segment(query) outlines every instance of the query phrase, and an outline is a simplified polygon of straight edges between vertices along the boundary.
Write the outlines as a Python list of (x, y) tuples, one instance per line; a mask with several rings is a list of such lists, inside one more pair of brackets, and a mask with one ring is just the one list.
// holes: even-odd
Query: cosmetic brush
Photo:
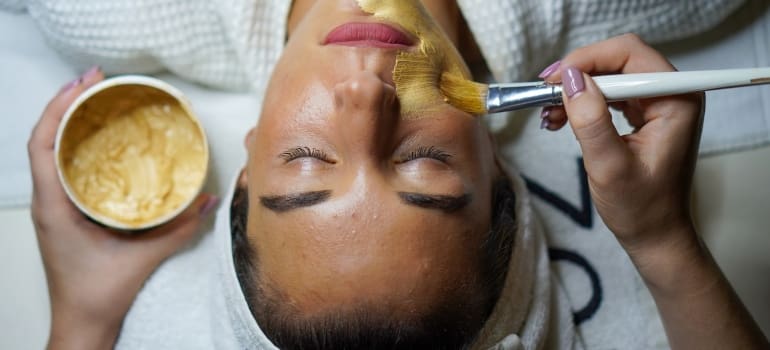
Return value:
[[(645, 73), (610, 75), (592, 77), (608, 102), (621, 101), (631, 99), (655, 97), (770, 83), (770, 68), (748, 68), (743, 69), (708, 70), (694, 71)], [(456, 75), (443, 73), (438, 84), (446, 102), (461, 110), (476, 115), (516, 110), (528, 108), (562, 105), (562, 85), (542, 82), (533, 82), (498, 84), (484, 84), (471, 81)]]

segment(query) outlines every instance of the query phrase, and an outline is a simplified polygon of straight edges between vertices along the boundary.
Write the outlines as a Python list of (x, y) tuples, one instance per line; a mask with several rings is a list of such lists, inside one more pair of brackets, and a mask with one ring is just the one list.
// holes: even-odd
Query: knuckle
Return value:
[(604, 113), (597, 111), (580, 110), (575, 112), (570, 116), (571, 124), (579, 139), (583, 140), (593, 138), (604, 132), (606, 127), (608, 116)]

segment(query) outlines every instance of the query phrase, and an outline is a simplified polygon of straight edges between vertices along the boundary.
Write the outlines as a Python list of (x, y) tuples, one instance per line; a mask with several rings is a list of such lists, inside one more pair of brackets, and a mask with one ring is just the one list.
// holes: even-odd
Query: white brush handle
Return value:
[[(770, 84), (770, 67), (758, 68), (673, 72), (641, 73), (599, 76), (593, 77), (606, 99), (611, 102), (633, 99), (666, 96), (703, 91), (761, 84)], [(536, 107), (562, 105), (562, 92), (563, 86), (558, 84), (549, 84), (541, 82), (489, 84), (485, 108), (489, 113), (494, 113)]]
[(673, 95), (701, 91), (770, 83), (770, 67), (758, 68), (713, 70), (677, 72), (642, 73), (599, 76), (593, 78), (608, 101), (616, 101), (630, 99)]

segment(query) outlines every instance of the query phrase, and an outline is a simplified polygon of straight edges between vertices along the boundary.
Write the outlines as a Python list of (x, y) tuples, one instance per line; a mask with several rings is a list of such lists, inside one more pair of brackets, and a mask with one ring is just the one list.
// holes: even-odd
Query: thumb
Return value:
[(135, 245), (138, 254), (145, 254), (152, 250), (153, 260), (158, 263), (173, 254), (195, 237), (199, 227), (214, 210), (217, 206), (220, 199), (216, 196), (208, 194), (201, 194), (196, 199), (187, 209), (171, 221), (142, 235), (141, 244)]
[(601, 175), (617, 175), (627, 169), (630, 153), (625, 143), (612, 122), (611, 115), (603, 95), (591, 77), (574, 67), (568, 67), (562, 72), (564, 105), (568, 120), (581, 148), (587, 172), (594, 177)]

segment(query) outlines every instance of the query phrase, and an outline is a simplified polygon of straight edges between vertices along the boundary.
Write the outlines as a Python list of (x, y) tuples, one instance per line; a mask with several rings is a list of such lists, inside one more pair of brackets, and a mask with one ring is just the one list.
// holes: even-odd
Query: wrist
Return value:
[(635, 266), (651, 292), (664, 295), (679, 296), (701, 292), (718, 282), (720, 274), (713, 259), (691, 223), (681, 224), (657, 232), (657, 238), (654, 242), (650, 241), (631, 247), (624, 246)]
[(120, 330), (121, 321), (109, 320), (98, 320), (80, 316), (77, 312), (55, 311), (52, 314), (51, 327), (47, 349), (65, 350), (68, 349), (109, 349), (113, 348)]

